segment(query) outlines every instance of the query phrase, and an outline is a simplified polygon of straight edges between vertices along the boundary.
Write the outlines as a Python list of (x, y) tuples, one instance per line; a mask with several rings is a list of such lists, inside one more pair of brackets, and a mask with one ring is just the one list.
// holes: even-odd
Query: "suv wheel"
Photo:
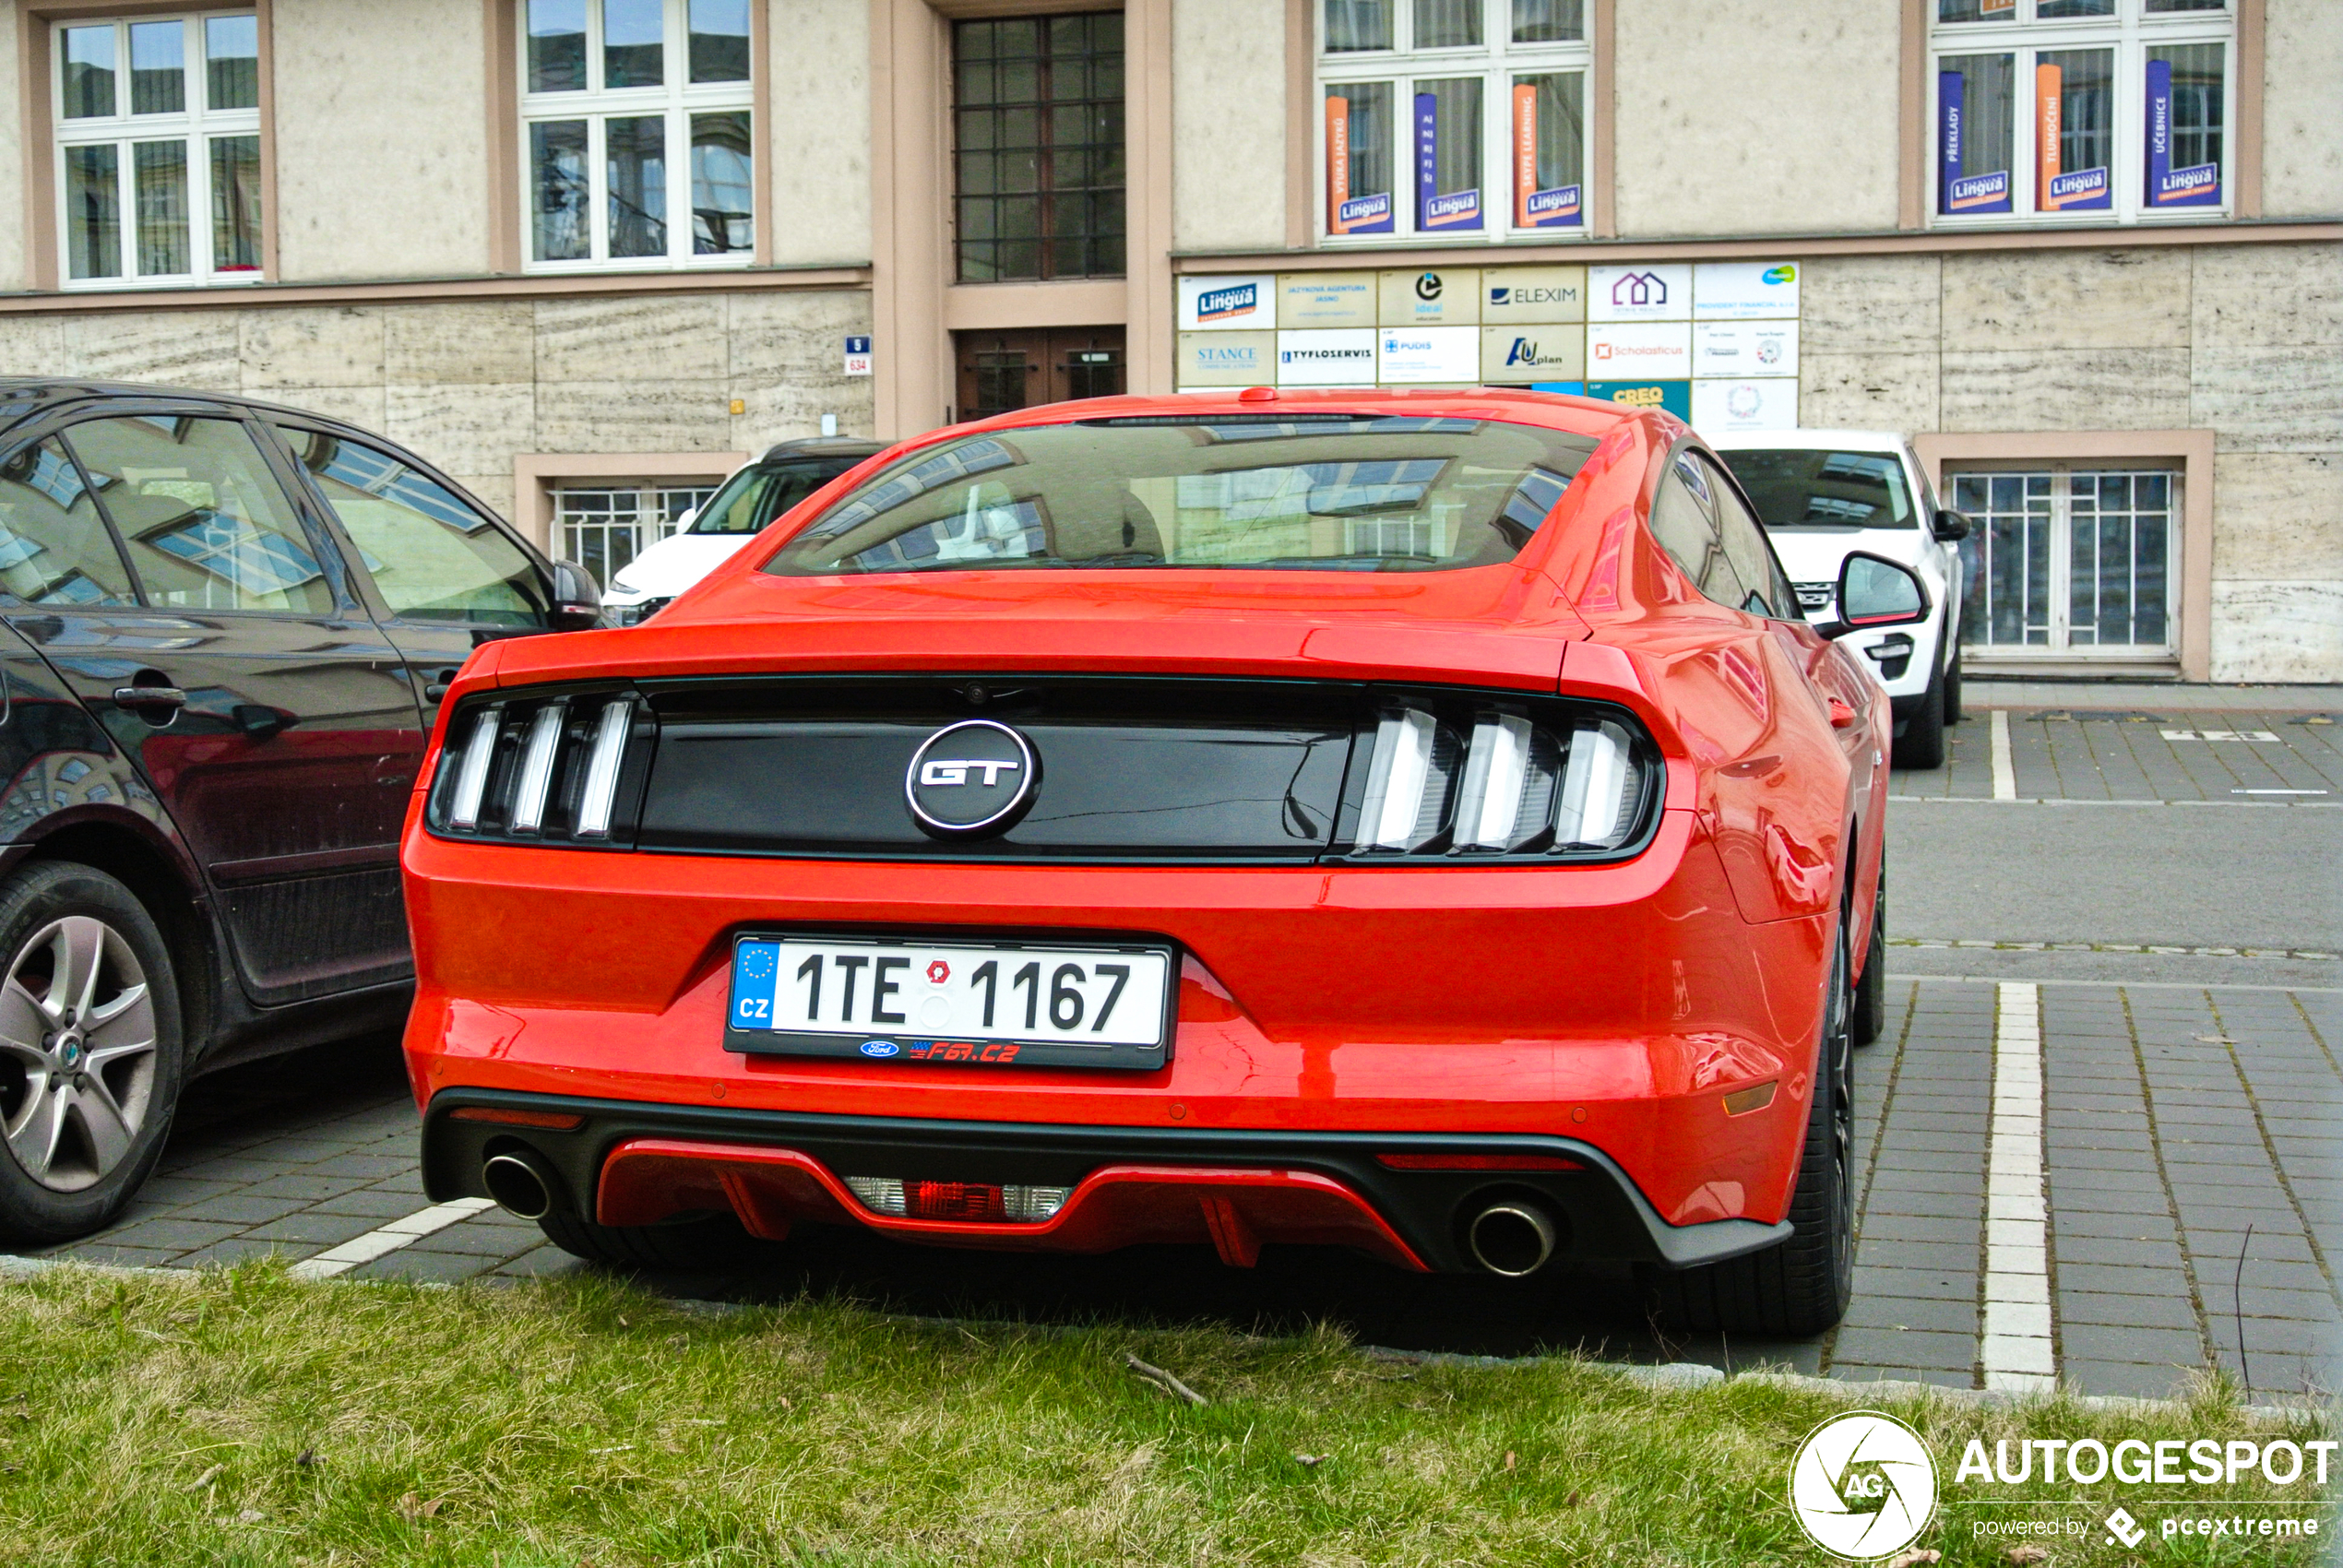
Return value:
[(1852, 1297), (1853, 1235), (1850, 995), (1847, 974), (1849, 944), (1843, 919), (1839, 924), (1798, 1179), (1790, 1206), (1790, 1238), (1761, 1252), (1724, 1262), (1658, 1276), (1659, 1304), (1664, 1316), (1680, 1330), (1774, 1336), (1813, 1335), (1838, 1324)]
[(1943, 766), (1945, 756), (1945, 679), (1941, 670), (1933, 676), (1920, 705), (1909, 716), (1903, 736), (1894, 741), (1893, 766), (1908, 770), (1930, 770)]
[(61, 861), (32, 863), (0, 886), (0, 1236), (23, 1244), (66, 1241), (101, 1227), (125, 1207), (158, 1159), (180, 1091), (184, 1061), (177, 991), (170, 952), (152, 917), (124, 884), (91, 867)]
[(1943, 676), (1943, 702), (1944, 724), (1957, 725), (1964, 719), (1960, 660), (1960, 644), (1956, 636)]

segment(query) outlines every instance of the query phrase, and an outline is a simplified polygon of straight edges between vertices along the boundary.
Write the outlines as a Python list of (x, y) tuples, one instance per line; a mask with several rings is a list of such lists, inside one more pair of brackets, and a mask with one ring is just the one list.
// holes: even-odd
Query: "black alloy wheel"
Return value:
[(1946, 685), (1944, 671), (1933, 671), (1921, 701), (1907, 719), (1903, 735), (1893, 742), (1893, 766), (1899, 769), (1920, 771), (1932, 770), (1943, 766), (1945, 752)]
[(65, 1241), (101, 1228), (125, 1207), (159, 1158), (181, 1088), (184, 1066), (179, 1001), (171, 953), (152, 916), (123, 883), (94, 868), (61, 861), (27, 865), (0, 886), (0, 1240), (36, 1244)]

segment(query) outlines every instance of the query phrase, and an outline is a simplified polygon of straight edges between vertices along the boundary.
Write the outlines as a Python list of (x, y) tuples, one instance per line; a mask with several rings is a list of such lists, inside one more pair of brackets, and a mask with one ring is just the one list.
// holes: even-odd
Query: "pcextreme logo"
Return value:
[(1873, 1559), (1898, 1550), (1919, 1537), (1934, 1514), (1937, 1493), (1936, 1467), (1924, 1443), (1913, 1430), (1894, 1417), (1873, 1411), (1853, 1411), (1827, 1420), (1808, 1434), (1793, 1459), (1790, 1478), (1790, 1501), (1794, 1515), (1810, 1539), (1835, 1556), (1852, 1560)]

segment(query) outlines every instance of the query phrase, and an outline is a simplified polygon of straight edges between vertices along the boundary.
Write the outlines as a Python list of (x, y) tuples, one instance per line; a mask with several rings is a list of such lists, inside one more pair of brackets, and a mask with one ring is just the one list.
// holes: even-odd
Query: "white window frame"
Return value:
[[(756, 249), (703, 255), (693, 253), (695, 226), (691, 220), (690, 119), (695, 113), (739, 113), (751, 116), (750, 197), (753, 230), (765, 198), (765, 148), (754, 103), (754, 87), (761, 63), (755, 58), (754, 23), (748, 78), (725, 82), (689, 82), (688, 0), (663, 0), (662, 86), (614, 89), (592, 86), (579, 91), (531, 91), (529, 79), (528, 0), (518, 0), (517, 18), (519, 219), (523, 271), (529, 273), (589, 273), (676, 269), (734, 269), (754, 266)], [(604, 125), (609, 118), (664, 116), (668, 209), (665, 255), (610, 256), (608, 168)], [(531, 127), (538, 123), (581, 120), (588, 124), (589, 256), (584, 259), (536, 260)], [(603, 0), (587, 0), (586, 62), (589, 83), (602, 68)]]
[[(1512, 43), (1512, 0), (1484, 0), (1481, 46), (1411, 49), (1415, 0), (1392, 0), (1394, 49), (1326, 52), (1326, 0), (1312, 0), (1315, 56), (1314, 101), (1314, 232), (1321, 246), (1344, 248), (1436, 244), (1480, 244), (1516, 239), (1548, 244), (1589, 238), (1592, 229), (1596, 96), (1592, 31), (1597, 0), (1583, 0), (1579, 41)], [(1586, 80), (1579, 223), (1525, 228), (1516, 226), (1513, 158), (1512, 88), (1515, 76), (1579, 72)], [(1482, 80), (1482, 228), (1462, 232), (1417, 229), (1412, 88), (1417, 81), (1481, 77)], [(1325, 99), (1329, 83), (1393, 83), (1392, 154), (1394, 223), (1390, 232), (1338, 235), (1329, 232)]]
[[(633, 496), (633, 521), (636, 541), (629, 564), (649, 547), (677, 533), (684, 517), (710, 501), (725, 481), (583, 481), (555, 485), (551, 489), (553, 555), (583, 563), (587, 554), (571, 537), (571, 529), (631, 526), (615, 520), (620, 498)], [(600, 515), (576, 509), (576, 500), (589, 496), (611, 500), (613, 512)], [(679, 509), (673, 503), (689, 496), (689, 505)]]
[[(2045, 475), (2050, 479), (2048, 522), (2052, 531), (2045, 575), (2046, 641), (2040, 644), (1963, 640), (1965, 657), (1990, 662), (2060, 663), (2080, 661), (2110, 665), (2169, 666), (2181, 655), (2181, 620), (2184, 608), (2185, 463), (2111, 456), (2107, 457), (1948, 465), (1943, 475), (1946, 495), (1956, 498), (1961, 479), (2026, 478)], [(2076, 643), (2073, 640), (2072, 610), (2074, 504), (2070, 481), (2076, 474), (2169, 475), (2170, 495), (2167, 524), (2164, 612), (2167, 637), (2163, 645)], [(1971, 604), (1988, 605), (1989, 588), (1982, 570), (1964, 585), (1964, 616)], [(1977, 512), (1971, 517), (1978, 529), (1988, 528), (1989, 512)]]
[[(256, 268), (221, 270), (215, 267), (209, 141), (216, 137), (262, 136), (262, 108), (210, 110), (204, 23), (213, 18), (255, 16), (249, 7), (232, 7), (161, 15), (70, 17), (50, 23), (51, 156), (56, 218), (57, 275), (62, 290), (96, 291), (194, 286), (245, 286), (265, 280), (266, 254)], [(187, 146), (188, 246), (192, 270), (168, 274), (138, 274), (133, 144), (176, 140)], [(73, 278), (67, 148), (108, 145), (115, 147), (120, 275), (84, 279)], [(133, 114), (129, 27), (134, 24), (177, 22), (184, 30), (184, 107), (178, 113)], [(116, 115), (67, 118), (65, 113), (65, 32), (107, 26), (114, 29)]]
[[(2239, 127), (2237, 0), (2218, 11), (2148, 14), (2144, 0), (2116, 0), (2115, 13), (2109, 17), (2036, 19), (2037, 0), (2016, 0), (2012, 18), (1931, 24), (1925, 127), (1931, 226), (1948, 230), (2017, 226), (2048, 228), (2223, 222), (2233, 215)], [(2220, 203), (2159, 209), (2147, 205), (2143, 194), (2147, 172), (2145, 71), (2149, 48), (2204, 43), (2223, 44), (2223, 125)], [(2036, 211), (2039, 157), (2032, 83), (2038, 53), (2108, 48), (2113, 52), (2112, 200), (2108, 209)], [(2013, 54), (2016, 97), (2010, 176), (2012, 199), (2009, 212), (1952, 213), (1943, 211), (1940, 86), (1943, 58), (1991, 53)], [(1937, 12), (1936, 0), (1928, 0), (1932, 19)]]

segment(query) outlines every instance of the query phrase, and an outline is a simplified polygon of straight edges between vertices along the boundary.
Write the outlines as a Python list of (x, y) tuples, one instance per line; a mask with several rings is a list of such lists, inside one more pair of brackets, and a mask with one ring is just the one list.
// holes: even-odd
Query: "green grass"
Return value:
[[(1271, 1341), (1210, 1330), (1042, 1329), (912, 1323), (822, 1301), (706, 1316), (600, 1279), (461, 1289), (302, 1284), (261, 1265), (182, 1279), (63, 1269), (0, 1290), (0, 1562), (33, 1563), (433, 1563), (503, 1568), (766, 1563), (1752, 1563), (1819, 1562), (1782, 1503), (1788, 1461), (1807, 1430), (1849, 1402), (1755, 1381), (1663, 1393), (1565, 1360), (1519, 1366), (1406, 1366), (1363, 1357), (1335, 1334)], [(2233, 1437), (2256, 1426), (2211, 1388), (2194, 1408), (2151, 1415), (1976, 1408), (1931, 1400), (1889, 1406), (1930, 1438), (1950, 1498), (1953, 1466), (1969, 1436)], [(2006, 1563), (2005, 1545), (1971, 1537), (1978, 1508), (1951, 1506), (1921, 1541), (1954, 1563)], [(2140, 1555), (2158, 1562), (2313, 1561), (2313, 1550), (2148, 1541)], [(1210, 1399), (1203, 1408), (1178, 1402), (1125, 1369), (1127, 1352), (1171, 1370)], [(1994, 1496), (2086, 1496), (2072, 1511), (2093, 1525), (2130, 1491), (1994, 1488)], [(2096, 1530), (2052, 1546), (2051, 1562), (2122, 1562)]]

